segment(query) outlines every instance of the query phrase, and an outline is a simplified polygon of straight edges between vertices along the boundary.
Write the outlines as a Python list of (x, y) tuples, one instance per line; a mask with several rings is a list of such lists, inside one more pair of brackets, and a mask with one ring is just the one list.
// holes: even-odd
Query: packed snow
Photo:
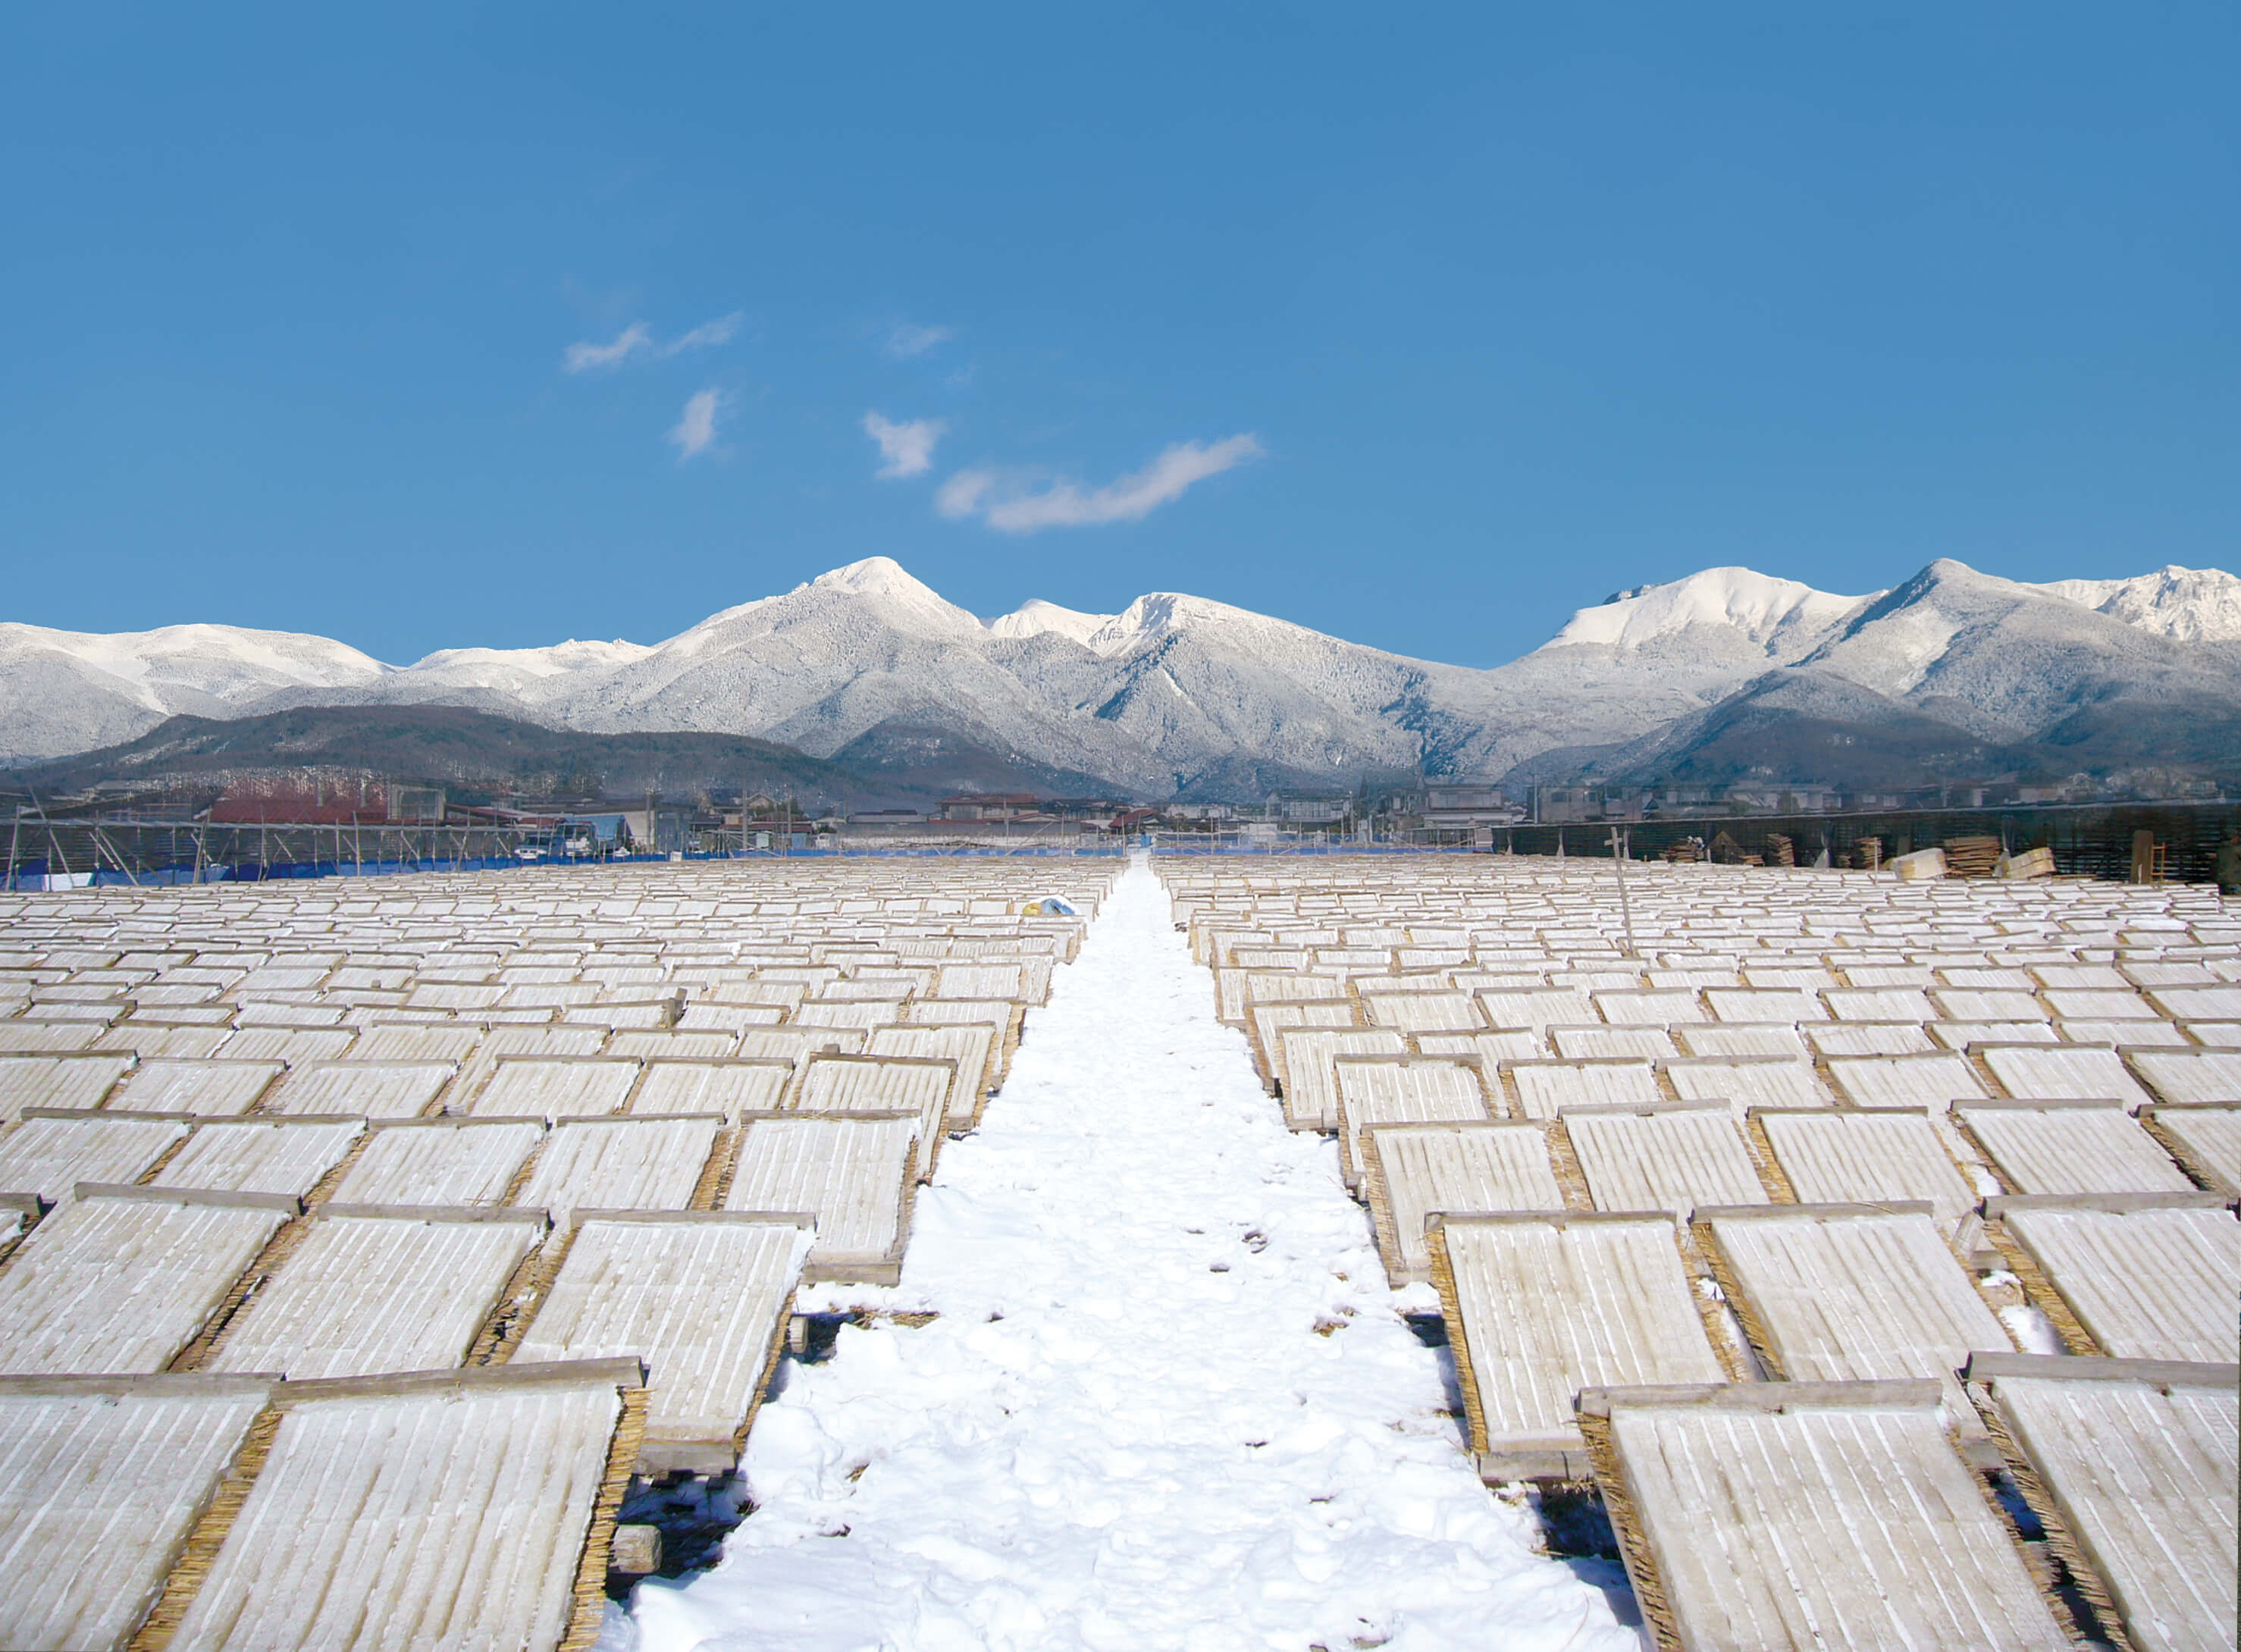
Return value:
[(1134, 865), (1028, 1027), (1008, 1080), (974, 1136), (946, 1145), (934, 1182), (921, 1193), (902, 1285), (892, 1291), (824, 1287), (803, 1305), (936, 1313), (931, 1323), (846, 1327), (828, 1362), (797, 1366), (753, 1426), (743, 1466), (754, 1506), (712, 1570), (680, 1581), (647, 1580), (607, 1625), (605, 1652), (929, 1652), (1087, 1649), (1533, 1649), (1636, 1652), (1632, 1602), (1616, 1562), (1558, 1561), (1536, 1551), (1537, 1522), (1481, 1485), (1451, 1408), (1452, 1375), (1401, 1317), (1433, 1299), (1388, 1289), (1364, 1214), (1343, 1192), (1330, 1142), (1290, 1133), (1254, 1077), (1242, 1037), (1214, 1020), (1211, 975), (1191, 962), (1156, 879)]

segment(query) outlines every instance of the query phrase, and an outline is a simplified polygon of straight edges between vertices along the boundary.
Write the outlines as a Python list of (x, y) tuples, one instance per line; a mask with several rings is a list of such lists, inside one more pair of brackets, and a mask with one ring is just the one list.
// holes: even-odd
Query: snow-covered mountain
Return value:
[(2241, 651), (2227, 642), (2183, 642), (2173, 634), (2179, 614), (2167, 608), (2138, 621), (1941, 559), (1839, 623), (1802, 662), (1920, 708), (1986, 739), (2015, 739), (2036, 736), (2084, 707), (2123, 700), (2145, 706), (2233, 700), (2241, 694), (2236, 672)]
[[(1716, 568), (1582, 609), (1548, 645), (1494, 671), (1436, 664), (1368, 648), (1249, 611), (1175, 592), (1146, 594), (1119, 614), (1087, 614), (1038, 600), (987, 621), (947, 601), (886, 558), (840, 567), (786, 593), (730, 608), (658, 645), (572, 642), (532, 650), (452, 649), (398, 669), (324, 639), (202, 625), (106, 638), (0, 625), (0, 746), (13, 761), (80, 751), (137, 735), (169, 713), (227, 715), (322, 703), (453, 703), (558, 727), (605, 733), (674, 729), (752, 735), (836, 760), (945, 733), (1026, 763), (1104, 778), (1140, 795), (1253, 790), (1382, 769), (1496, 775), (1537, 754), (1641, 743), (1751, 690), (1758, 716), (1803, 714), (1803, 706), (1887, 706), (1995, 744), (2036, 739), (2121, 705), (2147, 716), (2206, 706), (2241, 711), (2241, 582), (2224, 573), (2169, 569), (2133, 580), (2028, 586), (1940, 561), (1892, 591), (1845, 597), (1740, 568)], [(1767, 679), (1803, 672), (1823, 686), (1773, 692)]]
[(411, 679), (416, 692), (425, 689), (431, 699), (450, 691), (492, 691), (532, 705), (551, 687), (590, 674), (630, 664), (655, 651), (650, 646), (619, 640), (606, 642), (572, 640), (540, 648), (510, 650), (472, 648), (438, 651), (396, 676)]
[(1598, 645), (1635, 654), (1675, 638), (1702, 652), (1761, 651), (1771, 659), (1799, 653), (1868, 599), (1823, 592), (1796, 581), (1770, 578), (1741, 567), (1719, 567), (1673, 582), (1620, 593), (1597, 607), (1582, 609), (1542, 651)]
[[(610, 669), (548, 679), (523, 699), (540, 719), (601, 732), (655, 727), (750, 732), (824, 758), (884, 727), (944, 728), (1045, 766), (1105, 776), (1136, 793), (1161, 795), (1236, 759), (1292, 772), (1351, 775), (1364, 767), (1412, 768), (1427, 748), (1405, 709), (1430, 692), (1490, 713), (1482, 672), (1403, 659), (1225, 605), (1168, 593), (1141, 598), (1120, 615), (1088, 615), (1037, 603), (988, 623), (947, 602), (887, 558), (875, 558), (832, 572), (787, 593), (723, 612), (640, 657)], [(368, 691), (383, 698), (418, 692), (418, 666)]]
[[(1982, 779), (2019, 768), (2098, 771), (2145, 764), (2216, 765), (2241, 749), (2241, 645), (2218, 638), (2229, 575), (2187, 575), (2191, 590), (2157, 575), (2070, 589), (2012, 583), (1941, 559), (1890, 592), (1786, 611), (1743, 601), (1729, 626), (1681, 628), (1704, 639), (1683, 656), (1692, 665), (1713, 656), (1712, 636), (1724, 634), (1730, 654), (1741, 654), (1746, 639), (1765, 638), (1767, 667), (1722, 699), (1602, 750), (1549, 752), (1532, 766), (1538, 779), (1579, 772), (1630, 784), (1663, 779), (1695, 782), (1753, 777), (1869, 785), (1909, 785), (1930, 775)], [(1674, 632), (1666, 616), (1703, 613), (1720, 592), (1684, 599), (1676, 585), (1651, 593), (1657, 602), (1637, 619), (1603, 622), (1602, 632), (1647, 638), (1644, 652)]]
[(82, 751), (130, 739), (173, 714), (225, 717), (278, 690), (298, 686), (319, 693), (363, 687), (389, 673), (391, 668), (343, 644), (317, 636), (196, 624), (138, 632), (94, 634), (0, 622), (0, 764)]
[(2134, 625), (2184, 641), (2241, 641), (2241, 579), (2219, 570), (2190, 570), (2173, 565), (2134, 579), (2102, 581), (2070, 580), (2029, 587), (2068, 599)]

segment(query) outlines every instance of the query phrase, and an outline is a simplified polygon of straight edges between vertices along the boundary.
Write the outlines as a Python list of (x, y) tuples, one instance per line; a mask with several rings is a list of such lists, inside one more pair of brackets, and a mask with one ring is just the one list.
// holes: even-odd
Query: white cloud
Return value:
[(956, 329), (947, 326), (920, 326), (902, 323), (891, 330), (886, 344), (887, 352), (893, 357), (906, 358), (920, 355), (956, 337)]
[(736, 311), (695, 327), (667, 344), (657, 344), (645, 322), (633, 322), (608, 344), (579, 343), (570, 345), (564, 354), (564, 370), (572, 374), (599, 369), (616, 368), (640, 357), (665, 360), (692, 349), (729, 343), (736, 335), (744, 315)]
[(728, 343), (735, 337), (743, 318), (743, 312), (735, 311), (692, 329), (659, 351), (663, 357), (672, 357), (691, 349)]
[(619, 366), (634, 356), (651, 350), (652, 342), (646, 323), (633, 322), (609, 344), (577, 343), (568, 346), (563, 360), (565, 371), (578, 373), (594, 369)]
[(933, 448), (946, 429), (945, 422), (938, 420), (890, 421), (874, 411), (865, 414), (861, 428), (878, 444), (884, 463), (876, 474), (881, 479), (900, 479), (920, 475), (931, 469)]
[(1087, 492), (1072, 481), (1060, 480), (1034, 490), (988, 470), (967, 470), (952, 476), (936, 493), (936, 509), (951, 518), (979, 518), (1000, 532), (1025, 534), (1055, 526), (1076, 526), (1136, 520), (1179, 497), (1196, 482), (1262, 455), (1265, 451), (1252, 433), (1242, 433), (1207, 445), (1188, 442), (1169, 445), (1145, 469)]
[(680, 462), (689, 460), (708, 451), (715, 441), (717, 422), (724, 399), (722, 392), (713, 388), (697, 392), (688, 399), (678, 424), (666, 433), (666, 438), (679, 448)]
[(955, 473), (937, 490), (935, 503), (938, 512), (947, 518), (962, 518), (979, 514), (983, 500), (998, 486), (998, 478), (988, 471), (967, 470)]

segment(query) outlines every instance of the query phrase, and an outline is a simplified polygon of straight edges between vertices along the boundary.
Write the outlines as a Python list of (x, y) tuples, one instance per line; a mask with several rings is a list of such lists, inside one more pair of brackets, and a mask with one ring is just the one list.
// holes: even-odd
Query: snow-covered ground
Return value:
[(1155, 878), (1134, 866), (1028, 1028), (1008, 1081), (973, 1138), (945, 1145), (935, 1184), (922, 1192), (901, 1288), (830, 1292), (827, 1302), (938, 1311), (931, 1324), (844, 1329), (831, 1361), (800, 1367), (754, 1424), (745, 1465), (756, 1505), (712, 1572), (636, 1589), (633, 1633), (616, 1621), (603, 1644), (658, 1652), (920, 1652), (1395, 1648), (1634, 1652), (1640, 1643), (1600, 1587), (1617, 1568), (1535, 1553), (1535, 1522), (1481, 1487), (1449, 1411), (1440, 1354), (1416, 1341), (1397, 1310), (1431, 1303), (1388, 1290), (1363, 1212), (1345, 1195), (1328, 1141), (1291, 1134), (1254, 1079), (1243, 1039), (1214, 1020), (1211, 975), (1191, 962)]

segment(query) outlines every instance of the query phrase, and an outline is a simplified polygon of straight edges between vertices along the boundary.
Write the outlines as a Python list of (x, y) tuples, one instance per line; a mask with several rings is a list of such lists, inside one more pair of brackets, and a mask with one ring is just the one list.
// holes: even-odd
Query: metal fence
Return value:
[(2166, 851), (2164, 877), (2173, 882), (2211, 882), (2218, 846), (2229, 832), (2241, 832), (2241, 802), (2211, 802), (2017, 806), (1991, 809), (1914, 810), (1851, 814), (1755, 815), (1522, 825), (1482, 831), (1472, 843), (1422, 832), (1363, 839), (1335, 833), (1156, 833), (1151, 845), (1161, 854), (1355, 854), (1494, 853), (1610, 858), (1614, 826), (1624, 835), (1631, 858), (1653, 860), (1692, 839), (1709, 846), (1723, 833), (1740, 853), (1776, 863), (1777, 835), (1789, 839), (1797, 864), (1809, 866), (1825, 851), (1832, 862), (1861, 858), (1870, 839), (1876, 839), (1882, 859), (1966, 838), (1994, 837), (2010, 853), (2044, 846), (2053, 853), (2058, 874), (2122, 881), (2131, 875), (2135, 834), (2145, 831)]
[(1075, 839), (966, 839), (893, 846), (819, 839), (822, 846), (653, 853), (612, 853), (580, 858), (523, 852), (542, 833), (518, 827), (429, 825), (342, 826), (323, 823), (212, 824), (204, 821), (62, 817), (25, 809), (0, 829), (0, 887), (26, 891), (109, 886), (149, 886), (621, 864), (641, 861), (866, 858), (1066, 858), (1124, 853), (1127, 845), (1109, 840), (1084, 845)]

